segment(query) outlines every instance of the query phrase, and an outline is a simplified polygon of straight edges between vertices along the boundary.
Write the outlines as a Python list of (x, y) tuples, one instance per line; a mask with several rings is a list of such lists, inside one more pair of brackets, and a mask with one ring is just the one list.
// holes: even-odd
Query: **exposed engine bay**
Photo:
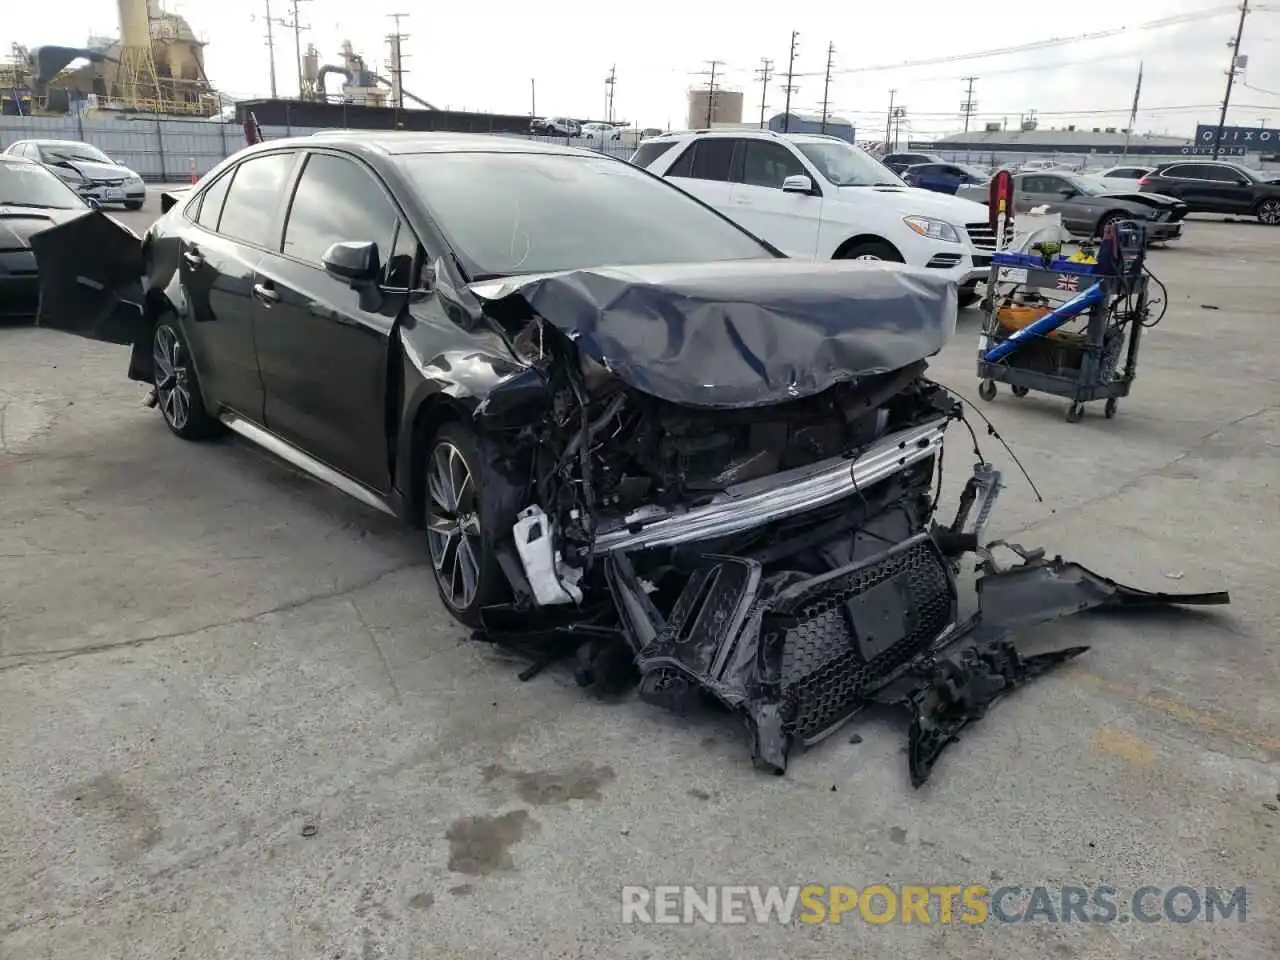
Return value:
[[(671, 344), (634, 345), (624, 360), (615, 336), (591, 337), (538, 313), (536, 292), (491, 301), (489, 312), (527, 368), (490, 394), (475, 416), (495, 455), (488, 481), (500, 475), (508, 488), (489, 499), (497, 557), (512, 589), (512, 601), (483, 609), (481, 638), (522, 647), (535, 659), (525, 678), (552, 661), (572, 656), (579, 684), (608, 693), (635, 682), (644, 700), (681, 712), (712, 698), (745, 718), (755, 765), (782, 774), (794, 745), (816, 743), (872, 703), (900, 704), (911, 710), (910, 765), (913, 784), (923, 783), (942, 749), (995, 699), (1088, 647), (1023, 658), (1012, 645), (1011, 628), (1103, 605), (1228, 602), (1226, 593), (1174, 596), (1133, 591), (1063, 560), (1013, 547), (1023, 563), (1004, 570), (980, 538), (1002, 484), (999, 473), (981, 459), (971, 467), (957, 515), (945, 524), (936, 515), (941, 488), (944, 434), (965, 412), (960, 400), (927, 377), (923, 355), (888, 370), (849, 368), (819, 388), (753, 405), (718, 405), (706, 394), (686, 403), (638, 389), (632, 370), (652, 371), (659, 354), (668, 364), (664, 393), (676, 394)], [(962, 617), (957, 580), (965, 553), (977, 555), (979, 612)], [(626, 315), (611, 294), (614, 322)], [(608, 339), (615, 347), (612, 357), (597, 347)], [(699, 381), (688, 398), (712, 387)]]

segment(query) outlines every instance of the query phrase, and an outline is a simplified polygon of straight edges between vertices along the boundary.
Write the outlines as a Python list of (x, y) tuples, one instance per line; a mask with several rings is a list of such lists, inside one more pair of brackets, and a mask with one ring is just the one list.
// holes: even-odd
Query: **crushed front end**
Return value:
[[(827, 369), (808, 368), (809, 389), (794, 390), (799, 353), (715, 353), (707, 344), (752, 341), (741, 303), (718, 297), (698, 280), (592, 276), (555, 280), (489, 307), (515, 331), (510, 346), (529, 366), (483, 402), (475, 421), (494, 442), (493, 475), (504, 477), (514, 522), (500, 533), (497, 556), (512, 586), (512, 601), (483, 610), (483, 638), (523, 647), (541, 664), (573, 656), (580, 684), (605, 691), (635, 682), (643, 700), (681, 712), (712, 698), (745, 718), (756, 765), (781, 774), (795, 745), (813, 745), (874, 702), (905, 706), (912, 714), (910, 754), (912, 782), (922, 783), (941, 750), (995, 699), (1086, 648), (1021, 658), (1008, 635), (1010, 627), (1115, 602), (1226, 602), (1225, 594), (1180, 598), (1130, 591), (1076, 566), (1026, 553), (1020, 566), (1004, 571), (980, 548), (981, 534), (1001, 485), (999, 474), (982, 460), (974, 465), (951, 523), (937, 521), (945, 433), (965, 413), (959, 400), (925, 375), (933, 334), (920, 309), (915, 345), (874, 363), (847, 352)], [(979, 595), (991, 595), (994, 613), (962, 614), (957, 579), (965, 553), (979, 556)], [(919, 308), (923, 288), (907, 273), (898, 307)], [(800, 313), (809, 333), (826, 307), (811, 298)], [(585, 289), (609, 303), (593, 314), (579, 302)], [(755, 404), (741, 402), (752, 368), (759, 372)], [(645, 339), (643, 327), (658, 317), (666, 339)], [(787, 327), (788, 312), (771, 304), (767, 323)], [(671, 335), (680, 312), (697, 329)], [(848, 346), (857, 330), (822, 334)]]

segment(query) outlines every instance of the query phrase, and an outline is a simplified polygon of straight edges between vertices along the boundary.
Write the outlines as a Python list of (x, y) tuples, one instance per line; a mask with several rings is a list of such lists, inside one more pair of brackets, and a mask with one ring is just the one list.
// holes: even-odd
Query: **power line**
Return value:
[(965, 99), (961, 104), (961, 108), (964, 118), (964, 132), (967, 133), (969, 129), (970, 119), (975, 111), (976, 103), (973, 99), (973, 86), (977, 79), (974, 75), (962, 78), (968, 83)]
[(795, 75), (794, 67), (797, 50), (798, 32), (793, 30), (791, 34), (790, 50), (786, 77), (787, 82), (784, 88), (786, 95), (783, 120), (783, 132), (789, 132), (791, 96), (799, 89), (792, 83)]
[(765, 118), (768, 83), (772, 76), (773, 62), (770, 58), (761, 58), (761, 66), (756, 72), (756, 77), (761, 83), (760, 120), (760, 128), (765, 128)]
[(1240, 67), (1240, 47), (1246, 17), (1249, 13), (1248, 0), (1242, 0), (1237, 30), (1234, 40), (1231, 44), (1232, 52), (1231, 61), (1227, 70), (1227, 82), (1219, 120), (1214, 141), (1213, 159), (1218, 160), (1220, 153), (1221, 142), (1233, 84), (1237, 71)]
[[(1133, 25), (1092, 32), (1066, 37), (1054, 38), (967, 53), (893, 63), (843, 69), (835, 72), (840, 75), (908, 69), (923, 66), (958, 62), (1035, 51), (1103, 39), (1129, 33), (1175, 26), (1221, 16), (1233, 12), (1238, 8), (1227, 6), (1162, 18)], [(821, 74), (811, 73), (796, 76), (816, 76)]]
[(825, 74), (821, 118), (820, 132), (825, 134), (827, 125), (829, 101), (829, 91), (835, 46), (833, 42), (829, 42), (827, 55), (826, 76)]

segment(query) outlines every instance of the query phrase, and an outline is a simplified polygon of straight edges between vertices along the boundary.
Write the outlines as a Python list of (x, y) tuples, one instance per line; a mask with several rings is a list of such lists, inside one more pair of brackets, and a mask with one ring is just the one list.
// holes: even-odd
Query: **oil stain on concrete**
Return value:
[(497, 872), (510, 872), (516, 870), (510, 848), (537, 829), (538, 823), (531, 818), (528, 810), (519, 809), (496, 816), (469, 816), (460, 818), (452, 824), (446, 834), (450, 847), (448, 866), (451, 871), (474, 876), (481, 876)]
[(125, 860), (136, 859), (157, 845), (163, 839), (159, 812), (147, 799), (126, 785), (112, 773), (107, 772), (66, 791), (82, 817), (105, 816), (111, 823), (118, 842), (118, 856)]
[(524, 802), (537, 806), (564, 804), (572, 800), (597, 800), (601, 798), (603, 788), (615, 778), (614, 770), (607, 766), (597, 766), (587, 763), (556, 771), (530, 771), (508, 770), (498, 765), (487, 765), (482, 772), (485, 782), (492, 783), (502, 779), (508, 779), (514, 783), (518, 794)]

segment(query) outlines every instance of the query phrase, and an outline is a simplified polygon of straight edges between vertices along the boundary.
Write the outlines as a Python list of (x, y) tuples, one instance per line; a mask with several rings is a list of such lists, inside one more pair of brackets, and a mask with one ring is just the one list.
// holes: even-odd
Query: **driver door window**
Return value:
[(308, 157), (293, 197), (284, 234), (283, 254), (322, 269), (322, 257), (332, 244), (343, 242), (373, 242), (377, 244), (380, 259), (385, 265), (391, 256), (397, 221), (397, 211), (382, 188), (369, 173), (352, 160), (328, 154), (316, 153)]
[(792, 153), (780, 144), (759, 140), (747, 140), (745, 144), (745, 159), (743, 165), (741, 182), (745, 185), (771, 188), (780, 190), (785, 179), (790, 176), (808, 175), (806, 169)]

